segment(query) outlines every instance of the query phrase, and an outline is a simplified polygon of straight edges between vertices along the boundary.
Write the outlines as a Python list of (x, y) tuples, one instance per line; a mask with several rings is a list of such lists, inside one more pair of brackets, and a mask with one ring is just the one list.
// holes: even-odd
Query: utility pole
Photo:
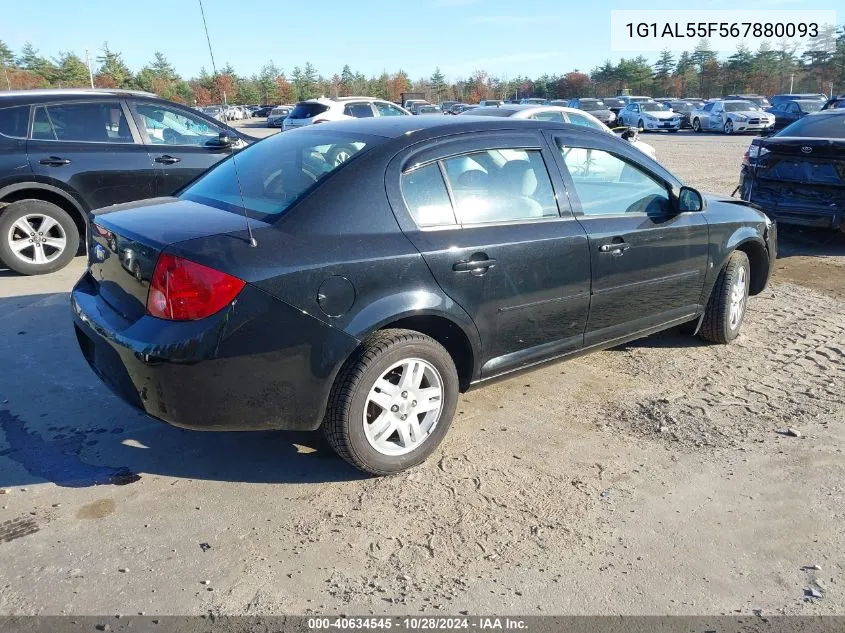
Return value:
[(94, 86), (94, 83), (89, 49), (86, 46), (85, 50), (86, 60), (88, 68), (90, 85), (93, 90)]

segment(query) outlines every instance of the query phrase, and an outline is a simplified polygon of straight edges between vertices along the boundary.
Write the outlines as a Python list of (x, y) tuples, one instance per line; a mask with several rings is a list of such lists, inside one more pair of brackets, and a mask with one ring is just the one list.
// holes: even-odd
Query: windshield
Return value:
[(286, 115), (290, 112), (289, 108), (275, 108), (271, 110), (271, 115)]
[(657, 111), (669, 111), (669, 108), (661, 104), (657, 103), (644, 102), (640, 104), (641, 110), (646, 112)]
[(815, 114), (804, 117), (786, 127), (774, 136), (781, 137), (806, 137), (840, 139), (845, 139), (845, 117), (840, 113), (835, 114)]
[(580, 109), (587, 111), (593, 111), (606, 109), (605, 105), (602, 101), (596, 100), (579, 100)]
[[(333, 171), (342, 167), (358, 153), (384, 142), (384, 138), (365, 135), (351, 135), (328, 131), (309, 131), (305, 133), (288, 133), (275, 135), (252, 145), (234, 156), (224, 160), (184, 190), (178, 197), (242, 215), (244, 205), (251, 217), (270, 222), (280, 216), (313, 187)], [(349, 156), (346, 160), (338, 160), (341, 152)]]
[(625, 103), (621, 99), (611, 98), (604, 98), (602, 100), (606, 107), (624, 107)]
[(421, 106), (416, 109), (420, 114), (435, 113), (439, 114), (440, 110), (437, 106), (431, 105)]
[(741, 102), (726, 102), (724, 105), (724, 110), (728, 112), (760, 111), (760, 108), (753, 103), (746, 101)]
[(635, 103), (639, 103), (651, 101), (651, 98), (647, 97), (630, 97), (628, 102)]

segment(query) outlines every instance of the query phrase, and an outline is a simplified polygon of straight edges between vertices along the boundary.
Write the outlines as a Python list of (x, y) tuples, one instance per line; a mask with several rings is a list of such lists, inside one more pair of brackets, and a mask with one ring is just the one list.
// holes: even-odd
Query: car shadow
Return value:
[(650, 335), (650, 336), (619, 345), (608, 350), (617, 352), (640, 348), (665, 349), (677, 349), (702, 347), (710, 344), (693, 334), (696, 323), (692, 322)]
[[(68, 293), (0, 298), (0, 377), (0, 485), (8, 487), (47, 482), (66, 487), (85, 487), (99, 485), (129, 485), (148, 475), (190, 479), (259, 483), (312, 483), (361, 479), (366, 477), (335, 454), (319, 432), (198, 432), (176, 428), (143, 415), (112, 394), (91, 371), (78, 348), (68, 306)], [(25, 303), (9, 314), (5, 308), (23, 299)]]
[(778, 224), (778, 259), (796, 256), (845, 256), (845, 231), (804, 227), (794, 225)]

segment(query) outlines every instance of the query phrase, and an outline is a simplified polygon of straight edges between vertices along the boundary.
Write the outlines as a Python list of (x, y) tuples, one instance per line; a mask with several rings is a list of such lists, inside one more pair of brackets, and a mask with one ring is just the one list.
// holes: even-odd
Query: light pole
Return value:
[(791, 73), (790, 84), (790, 89), (789, 91), (791, 95), (793, 93), (794, 79), (794, 73)]
[(93, 90), (94, 86), (94, 82), (89, 51), (89, 50), (86, 46), (85, 51), (86, 59), (89, 75), (90, 86)]

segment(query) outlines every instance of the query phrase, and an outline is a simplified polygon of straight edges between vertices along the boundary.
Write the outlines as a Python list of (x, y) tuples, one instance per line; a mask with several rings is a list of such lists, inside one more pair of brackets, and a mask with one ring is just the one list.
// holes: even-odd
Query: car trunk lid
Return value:
[[(190, 201), (173, 198), (161, 198), (111, 207), (94, 214), (89, 245), (89, 271), (101, 297), (109, 306), (132, 323), (145, 314), (150, 280), (160, 253), (172, 244), (218, 234), (246, 231), (245, 218), (241, 215)], [(253, 219), (251, 223), (254, 229), (269, 226)]]

